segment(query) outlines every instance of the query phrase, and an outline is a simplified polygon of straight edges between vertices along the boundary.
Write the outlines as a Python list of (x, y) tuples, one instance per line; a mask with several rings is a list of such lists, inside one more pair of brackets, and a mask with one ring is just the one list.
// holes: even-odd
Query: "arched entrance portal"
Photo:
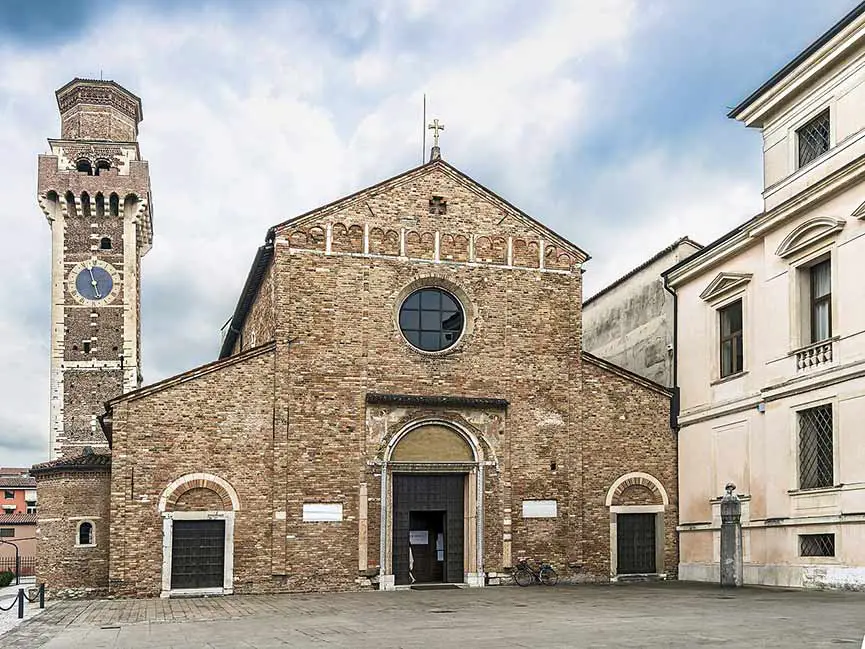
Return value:
[(479, 444), (470, 432), (451, 422), (428, 419), (411, 423), (393, 437), (386, 450), (382, 470), (382, 512), (381, 543), (382, 589), (426, 583), (462, 583), (472, 586), (483, 586), (482, 553), (482, 501), (483, 467)]

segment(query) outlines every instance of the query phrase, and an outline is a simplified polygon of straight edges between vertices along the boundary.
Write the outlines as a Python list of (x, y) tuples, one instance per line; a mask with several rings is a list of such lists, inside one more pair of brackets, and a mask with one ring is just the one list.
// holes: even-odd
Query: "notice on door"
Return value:
[(412, 545), (428, 545), (429, 541), (428, 530), (417, 530), (413, 531), (410, 531), (410, 535), (409, 542)]

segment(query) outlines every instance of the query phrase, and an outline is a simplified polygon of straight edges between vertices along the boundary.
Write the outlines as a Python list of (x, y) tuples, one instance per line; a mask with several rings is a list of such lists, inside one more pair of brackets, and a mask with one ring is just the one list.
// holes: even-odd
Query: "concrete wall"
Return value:
[(681, 239), (623, 278), (585, 301), (583, 308), (583, 348), (587, 351), (651, 380), (666, 386), (672, 386), (673, 375), (673, 296), (663, 288), (661, 273), (701, 248), (689, 239)]

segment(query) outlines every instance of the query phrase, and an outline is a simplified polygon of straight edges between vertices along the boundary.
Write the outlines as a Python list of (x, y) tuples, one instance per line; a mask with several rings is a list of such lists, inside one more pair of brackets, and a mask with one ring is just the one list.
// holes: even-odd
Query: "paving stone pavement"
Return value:
[(279, 647), (447, 647), (545, 647), (853, 647), (860, 649), (865, 633), (865, 593), (794, 591), (748, 588), (730, 592), (712, 586), (674, 583), (603, 586), (511, 587), (475, 589), (299, 595), (246, 596), (200, 599), (110, 600), (50, 603), (45, 612), (0, 637), (0, 647), (57, 649), (144, 648), (265, 649)]

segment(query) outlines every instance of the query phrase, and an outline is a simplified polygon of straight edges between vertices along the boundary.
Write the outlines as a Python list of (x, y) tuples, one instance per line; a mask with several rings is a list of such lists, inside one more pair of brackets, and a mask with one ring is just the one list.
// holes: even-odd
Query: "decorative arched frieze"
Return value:
[(202, 488), (208, 489), (214, 492), (220, 497), (222, 504), (222, 509), (228, 511), (240, 511), (240, 501), (234, 488), (224, 479), (216, 475), (205, 473), (192, 473), (179, 477), (167, 486), (160, 497), (157, 509), (161, 512), (171, 511), (184, 493), (193, 489)]
[(660, 497), (663, 506), (669, 506), (669, 499), (666, 491), (661, 482), (649, 474), (641, 472), (631, 472), (620, 477), (613, 483), (607, 493), (605, 504), (608, 507), (612, 506), (614, 501), (622, 496), (622, 493), (629, 487), (633, 485), (640, 485), (647, 488)]
[(749, 283), (752, 277), (751, 273), (740, 273), (720, 272), (703, 291), (700, 295), (701, 299), (707, 302), (711, 302)]
[(845, 221), (829, 217), (816, 217), (801, 224), (792, 230), (783, 240), (776, 251), (776, 255), (782, 257), (788, 257), (813, 244), (833, 236), (845, 226)]

